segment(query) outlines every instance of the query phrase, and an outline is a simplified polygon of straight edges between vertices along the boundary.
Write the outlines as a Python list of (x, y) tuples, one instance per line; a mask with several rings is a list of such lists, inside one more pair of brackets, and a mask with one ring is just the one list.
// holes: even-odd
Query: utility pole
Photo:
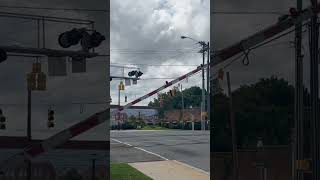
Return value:
[(234, 180), (238, 180), (238, 163), (237, 148), (236, 131), (235, 121), (233, 108), (232, 93), (231, 89), (230, 76), (229, 72), (226, 73), (227, 77), (227, 82), (228, 88), (229, 102), (230, 120), (232, 135), (232, 143), (233, 161), (233, 174)]
[[(121, 88), (119, 83), (118, 92), (118, 106), (120, 109), (120, 98)], [(120, 130), (120, 112), (118, 109), (118, 119), (117, 117), (118, 121), (118, 130)]]
[[(210, 122), (210, 66), (208, 65), (207, 68), (207, 122)], [(210, 64), (210, 44), (208, 41), (207, 48), (207, 64), (209, 64)], [(210, 130), (209, 126), (208, 129)]]
[[(96, 159), (94, 157), (92, 160), (92, 180), (95, 180), (95, 163)], [(95, 155), (95, 154), (94, 153), (94, 155)]]
[[(28, 88), (28, 101), (27, 118), (27, 138), (29, 142), (30, 144), (32, 139), (31, 134), (31, 104), (32, 90)], [(32, 161), (28, 160), (27, 165), (27, 180), (31, 180), (31, 162)]]
[[(319, 152), (319, 124), (318, 113), (319, 109), (318, 106), (319, 92), (318, 87), (319, 89), (318, 82), (318, 45), (319, 35), (318, 16), (314, 14), (311, 18), (310, 41), (310, 46), (310, 77), (311, 105), (311, 121), (312, 135), (311, 148), (312, 170), (312, 180), (319, 180), (320, 178), (319, 171), (320, 173), (319, 167), (319, 159), (320, 161)], [(317, 5), (317, 0), (311, 0), (312, 6), (315, 8)]]
[[(297, 171), (296, 166), (296, 160), (303, 160), (304, 158), (304, 153), (303, 149), (304, 145), (303, 136), (304, 123), (303, 118), (304, 105), (303, 100), (303, 66), (302, 43), (302, 23), (298, 23), (295, 28), (295, 115), (294, 122), (295, 120), (294, 127), (294, 137), (292, 145), (293, 145), (292, 150), (293, 160), (292, 158), (292, 163), (293, 179), (296, 180), (302, 180), (303, 178), (303, 173), (299, 171)], [(302, 11), (302, 0), (297, 0), (297, 11), (300, 12)]]
[(184, 121), (184, 103), (183, 90), (182, 84), (180, 84), (181, 88), (181, 92), (182, 102), (182, 118)]
[(201, 50), (203, 58), (202, 69), (202, 93), (201, 110), (201, 130), (205, 130), (205, 124), (203, 116), (203, 114), (205, 111), (205, 76), (204, 69), (205, 59), (206, 43), (204, 42), (201, 43), (202, 47), (202, 50)]

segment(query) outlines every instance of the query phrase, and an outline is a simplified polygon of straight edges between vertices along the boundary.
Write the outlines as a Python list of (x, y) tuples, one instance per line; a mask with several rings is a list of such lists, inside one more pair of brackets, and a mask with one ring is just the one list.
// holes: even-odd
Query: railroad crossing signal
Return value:
[(48, 110), (48, 120), (47, 124), (48, 128), (53, 128), (54, 126), (54, 111), (52, 110)]
[(5, 125), (6, 120), (5, 115), (4, 117), (3, 112), (1, 108), (0, 110), (0, 128), (1, 130), (5, 130), (6, 128), (6, 123)]

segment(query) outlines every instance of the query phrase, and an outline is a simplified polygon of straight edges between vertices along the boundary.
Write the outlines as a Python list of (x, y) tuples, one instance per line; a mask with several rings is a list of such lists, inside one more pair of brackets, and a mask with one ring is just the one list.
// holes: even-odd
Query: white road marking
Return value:
[(159, 157), (164, 160), (168, 161), (169, 159), (166, 158), (160, 155), (144, 149), (138, 147), (134, 147), (133, 145), (123, 142), (120, 141), (116, 139), (111, 138), (111, 140), (115, 141), (119, 143), (124, 144), (126, 145), (142, 151), (147, 152), (145, 153), (151, 154), (155, 156)]

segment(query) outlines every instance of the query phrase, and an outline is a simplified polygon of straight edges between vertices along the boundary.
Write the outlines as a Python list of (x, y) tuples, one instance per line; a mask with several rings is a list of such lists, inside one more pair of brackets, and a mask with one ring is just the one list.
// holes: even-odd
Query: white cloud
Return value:
[[(125, 0), (121, 1), (111, 0), (111, 49), (126, 49), (143, 51), (140, 53), (134, 53), (130, 54), (116, 51), (111, 51), (111, 62), (115, 63), (134, 64), (157, 64), (161, 65), (176, 64), (174, 65), (200, 64), (202, 60), (201, 54), (183, 53), (173, 51), (179, 49), (193, 48), (192, 52), (200, 48), (191, 41), (179, 39), (181, 35), (187, 35), (196, 39), (209, 41), (209, 0), (202, 4), (200, 0), (142, 0)], [(191, 71), (194, 67), (187, 67), (183, 66), (179, 67), (151, 66), (152, 67), (140, 66), (144, 74), (141, 78), (154, 78), (177, 77)], [(128, 87), (125, 92), (128, 96), (129, 101), (133, 100), (138, 97), (142, 96), (164, 84), (166, 80), (160, 79), (155, 80), (144, 80), (139, 82), (137, 86)], [(117, 103), (117, 91), (116, 87), (118, 82), (111, 82), (111, 93), (112, 97), (115, 101), (112, 103)], [(156, 50), (161, 53), (148, 54), (143, 53), (147, 49)], [(189, 81), (190, 85), (198, 83), (199, 76), (197, 76), (193, 82)], [(138, 104), (140, 105), (147, 105), (152, 98)], [(121, 70), (114, 70), (113, 73), (117, 73)], [(121, 99), (123, 104), (124, 97)]]

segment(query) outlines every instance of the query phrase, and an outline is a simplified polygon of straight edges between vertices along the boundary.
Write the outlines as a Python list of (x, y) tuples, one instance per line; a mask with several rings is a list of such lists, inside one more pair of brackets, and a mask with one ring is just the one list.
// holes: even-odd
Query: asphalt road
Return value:
[(123, 131), (111, 131), (111, 148), (110, 157), (112, 162), (125, 162), (129, 163), (136, 162), (142, 162), (167, 160), (176, 160), (208, 172), (210, 171), (210, 131), (201, 132), (203, 131), (188, 131), (180, 130), (158, 131), (127, 130)]

